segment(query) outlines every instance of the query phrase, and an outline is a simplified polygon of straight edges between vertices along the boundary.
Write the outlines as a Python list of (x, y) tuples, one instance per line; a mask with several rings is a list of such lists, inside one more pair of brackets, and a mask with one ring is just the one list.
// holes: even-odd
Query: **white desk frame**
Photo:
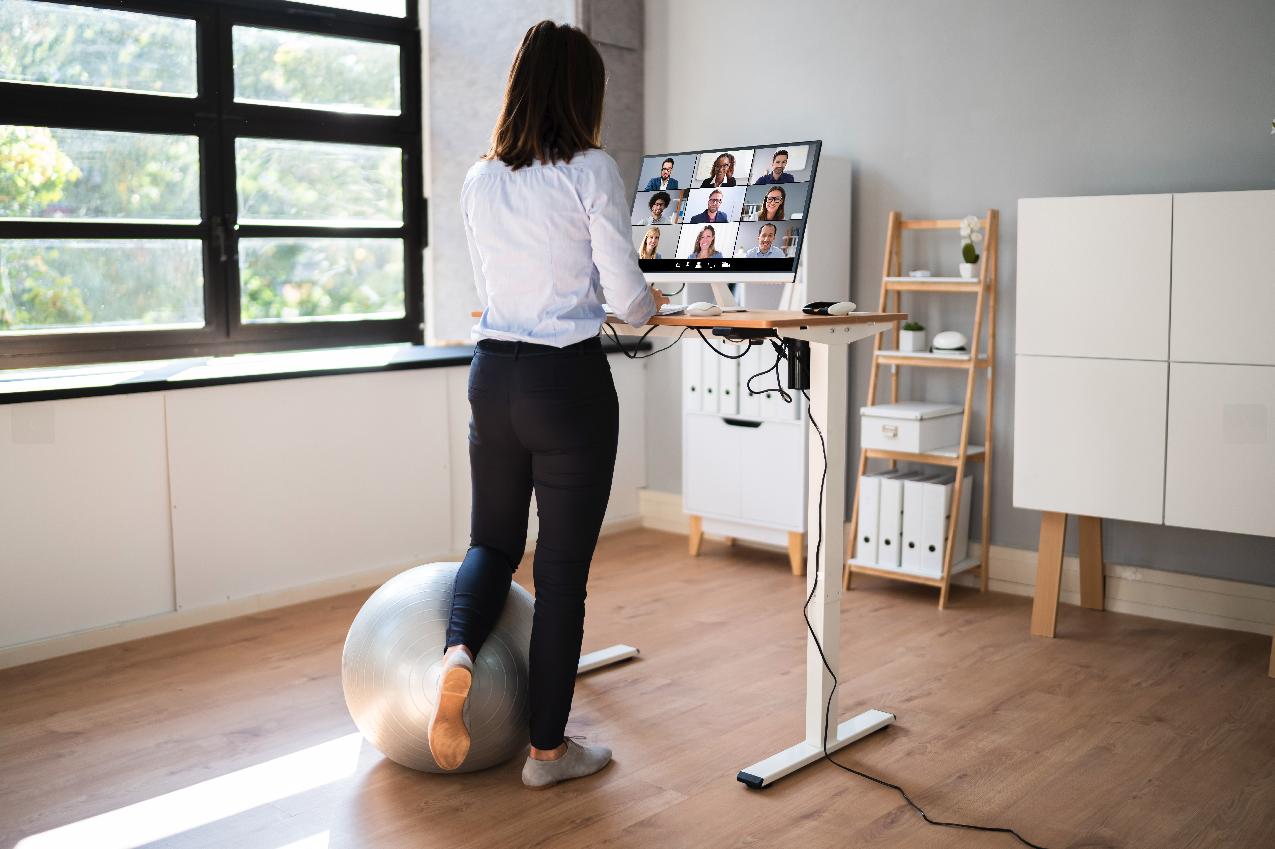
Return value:
[[(822, 431), (827, 453), (826, 481), (819, 434), (812, 427), (809, 434), (807, 596), (814, 591), (808, 608), (810, 623), (831, 669), (839, 670), (841, 578), (846, 556), (844, 535), (847, 446), (848, 345), (891, 328), (896, 314), (856, 314), (842, 318), (810, 317), (807, 327), (775, 327), (780, 338), (802, 339), (811, 343), (810, 413)], [(757, 790), (823, 757), (825, 711), (831, 725), (840, 716), (832, 677), (825, 668), (813, 638), (807, 633), (805, 741), (741, 770), (736, 779)], [(758, 313), (738, 312), (701, 320), (680, 316), (660, 317), (656, 326), (635, 329), (613, 319), (608, 322), (619, 335), (640, 336), (650, 330), (650, 337), (675, 337), (686, 331), (692, 342), (699, 343), (698, 335), (687, 327), (697, 327), (709, 335), (713, 326), (739, 326)], [(896, 721), (895, 715), (871, 709), (834, 727), (825, 744), (829, 754)], [(820, 507), (821, 480), (823, 484), (822, 511)], [(817, 558), (815, 544), (822, 537)]]

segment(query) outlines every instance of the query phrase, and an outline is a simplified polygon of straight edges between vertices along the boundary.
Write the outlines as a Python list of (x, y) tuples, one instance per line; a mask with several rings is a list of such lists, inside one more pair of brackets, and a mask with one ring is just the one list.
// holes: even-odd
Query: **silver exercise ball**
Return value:
[(413, 568), (389, 580), (368, 599), (353, 622), (343, 650), (342, 677), (346, 703), (360, 731), (372, 745), (391, 760), (414, 769), (434, 773), (478, 771), (507, 761), (529, 744), (528, 653), (534, 607), (534, 597), (514, 582), (500, 619), (477, 656), (469, 703), (471, 747), (465, 760), (457, 770), (445, 770), (436, 764), (429, 749), (427, 732), (435, 679), (443, 656), (453, 583), (460, 563), (433, 563)]

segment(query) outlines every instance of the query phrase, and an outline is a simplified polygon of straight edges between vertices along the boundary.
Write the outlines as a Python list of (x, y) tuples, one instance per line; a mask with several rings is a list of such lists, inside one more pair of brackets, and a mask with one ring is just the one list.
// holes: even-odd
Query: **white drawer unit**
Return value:
[(890, 450), (913, 453), (921, 453), (959, 444), (964, 408), (956, 405), (926, 402), (900, 402), (892, 404), (876, 405), (861, 408), (861, 444), (863, 448)]
[(1167, 465), (1164, 523), (1180, 526), (1275, 537), (1275, 366), (1212, 364), (1170, 364)]
[[(1046, 511), (1275, 536), (1275, 413), (1275, 335), (1265, 331), (1260, 319), (1275, 313), (1275, 190), (1160, 195), (1023, 199), (1019, 205), (1014, 505)], [(1068, 261), (1079, 225), (1086, 234), (1082, 267)], [(1219, 309), (1230, 316), (1257, 317), (1251, 333), (1240, 318), (1219, 325)]]

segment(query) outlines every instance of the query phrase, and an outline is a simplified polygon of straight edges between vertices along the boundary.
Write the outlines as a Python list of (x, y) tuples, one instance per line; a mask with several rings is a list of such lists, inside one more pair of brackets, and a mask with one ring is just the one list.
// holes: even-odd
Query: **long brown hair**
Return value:
[[(758, 219), (760, 221), (766, 221), (781, 220), (785, 218), (785, 213), (784, 209), (786, 200), (786, 192), (781, 186), (775, 185), (771, 185), (768, 189), (762, 199)], [(779, 205), (773, 216), (767, 217), (766, 198), (774, 191), (780, 192), (780, 200)]]
[(710, 232), (713, 236), (708, 249), (708, 257), (717, 252), (715, 244), (715, 228), (710, 225), (707, 225), (700, 230), (695, 239), (693, 257), (699, 257), (701, 252), (701, 248), (700, 244), (702, 236), (705, 231)]
[(493, 131), (491, 148), (483, 159), (498, 159), (516, 170), (538, 160), (545, 163), (568, 162), (580, 151), (601, 148), (600, 135), (606, 79), (604, 61), (587, 34), (574, 27), (543, 20), (527, 31), (511, 65), (502, 110)]
[(639, 259), (655, 259), (656, 249), (654, 248), (648, 249), (649, 238), (653, 232), (656, 237), (656, 247), (657, 249), (660, 236), (660, 232), (659, 228), (655, 226), (651, 226), (646, 232), (643, 237), (642, 244), (639, 254)]

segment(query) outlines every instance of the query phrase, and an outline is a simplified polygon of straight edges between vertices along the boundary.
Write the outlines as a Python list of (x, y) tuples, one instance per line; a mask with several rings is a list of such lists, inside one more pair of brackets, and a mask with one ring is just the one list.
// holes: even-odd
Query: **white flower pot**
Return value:
[(959, 266), (960, 277), (973, 279), (978, 277), (977, 263), (961, 263)]
[(900, 333), (899, 350), (905, 352), (926, 352), (926, 330), (914, 331), (902, 330)]

